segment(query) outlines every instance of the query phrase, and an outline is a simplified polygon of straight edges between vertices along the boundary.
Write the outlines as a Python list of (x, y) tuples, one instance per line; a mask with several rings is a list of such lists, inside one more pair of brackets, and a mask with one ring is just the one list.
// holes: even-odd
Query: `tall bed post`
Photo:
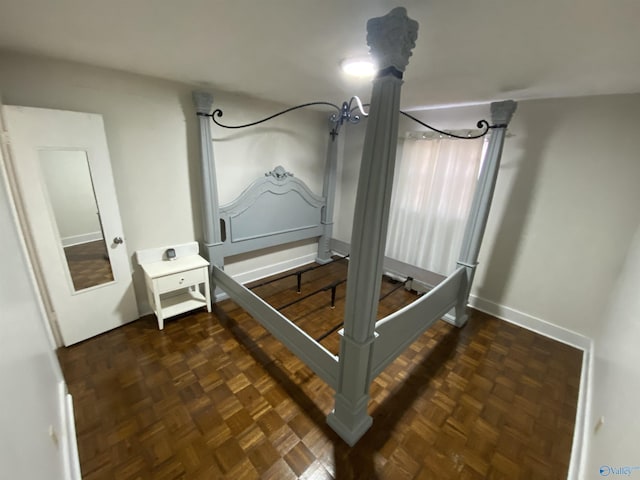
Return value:
[(323, 233), (318, 242), (318, 250), (316, 262), (320, 264), (325, 264), (331, 262), (331, 251), (330, 244), (333, 228), (333, 215), (335, 199), (337, 167), (338, 141), (338, 131), (337, 126), (332, 129), (329, 138), (328, 149), (324, 175), (323, 188), (323, 195), (326, 203), (323, 209), (322, 214)]
[(485, 158), (474, 196), (464, 234), (459, 258), (457, 265), (466, 268), (467, 281), (461, 289), (455, 309), (455, 318), (453, 322), (450, 316), (445, 319), (457, 326), (463, 326), (468, 320), (466, 308), (474, 275), (476, 270), (478, 257), (490, 209), (498, 174), (507, 127), (517, 106), (516, 102), (510, 100), (491, 103), (492, 132), (490, 136)]
[(328, 415), (327, 422), (349, 445), (354, 445), (373, 423), (367, 411), (372, 371), (372, 358), (379, 293), (380, 288), (395, 160), (402, 75), (406, 67), (417, 37), (418, 23), (408, 18), (404, 8), (398, 7), (385, 16), (371, 19), (367, 24), (367, 40), (372, 54), (378, 61), (379, 72), (373, 83), (371, 103), (360, 170), (351, 243), (352, 247), (348, 276), (344, 328), (340, 344), (338, 385), (336, 390), (334, 410)]
[[(213, 102), (213, 96), (205, 92), (193, 92), (193, 100), (199, 119), (199, 125), (201, 145), (202, 165), (203, 225), (204, 241), (207, 256), (212, 269), (214, 265), (222, 268), (224, 264), (224, 259), (221, 249), (215, 247), (222, 243), (220, 227), (219, 205), (216, 173), (212, 141), (211, 124), (209, 116), (212, 110)], [(215, 290), (213, 283), (210, 290)]]

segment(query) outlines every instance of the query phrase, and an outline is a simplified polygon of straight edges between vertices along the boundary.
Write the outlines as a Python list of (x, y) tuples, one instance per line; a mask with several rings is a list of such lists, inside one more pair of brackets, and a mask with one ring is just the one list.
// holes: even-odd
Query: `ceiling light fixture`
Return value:
[(346, 59), (341, 62), (341, 68), (344, 73), (351, 77), (364, 78), (373, 78), (376, 70), (373, 61), (367, 57), (362, 57), (358, 58), (354, 58)]

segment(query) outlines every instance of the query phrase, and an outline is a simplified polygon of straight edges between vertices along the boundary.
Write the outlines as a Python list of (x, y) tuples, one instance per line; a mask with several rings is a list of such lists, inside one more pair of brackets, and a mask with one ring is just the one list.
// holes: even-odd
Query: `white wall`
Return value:
[[(640, 435), (640, 416), (638, 410), (640, 389), (640, 223), (636, 223), (636, 231), (623, 268), (615, 283), (608, 307), (596, 334), (592, 407), (590, 413), (591, 427), (587, 433), (590, 443), (584, 478), (594, 479), (602, 477), (599, 472), (601, 465), (617, 468), (628, 466), (639, 468), (633, 471), (631, 478), (640, 477), (640, 451), (638, 447), (638, 439)], [(596, 429), (600, 417), (604, 417), (604, 424)]]
[(636, 133), (640, 125), (640, 95), (617, 95), (583, 98), (522, 102), (514, 117), (512, 130), (515, 135), (506, 146), (503, 166), (485, 242), (480, 259), (482, 263), (474, 291), (479, 296), (595, 339), (614, 283), (626, 258), (639, 219), (640, 189), (636, 186), (640, 175), (638, 156), (640, 137)]
[[(130, 255), (141, 249), (202, 240), (200, 154), (198, 123), (191, 97), (194, 87), (116, 71), (0, 51), (0, 93), (5, 104), (9, 104), (91, 112), (103, 115), (125, 235)], [(220, 182), (220, 200), (227, 203), (254, 178), (281, 164), (310, 185), (315, 192), (320, 193), (327, 137), (326, 114), (312, 111), (299, 111), (252, 131), (214, 131), (216, 166)], [(284, 107), (279, 105), (212, 90), (216, 107), (224, 109), (223, 120), (231, 124), (254, 120), (274, 113)], [(307, 242), (286, 250), (270, 251), (269, 255), (257, 258), (243, 257), (227, 266), (231, 274), (249, 272), (275, 263), (311, 255), (315, 252), (315, 244)], [(141, 312), (149, 312), (141, 271), (134, 265), (136, 293)]]
[[(514, 136), (507, 139), (493, 205), (480, 255), (480, 262), (472, 294), (491, 305), (498, 305), (518, 314), (542, 320), (592, 338), (599, 329), (612, 287), (622, 267), (638, 221), (640, 198), (640, 163), (637, 158), (640, 147), (640, 95), (614, 95), (595, 97), (520, 102), (509, 129)], [(340, 218), (337, 222), (336, 237), (346, 242), (350, 239), (354, 192), (363, 137), (358, 133), (347, 137), (340, 188), (341, 194)], [(489, 118), (488, 105), (448, 110), (432, 110), (417, 115), (439, 128), (473, 127), (479, 118)]]
[[(1, 151), (0, 154), (0, 251), (2, 255), (2, 266), (0, 270), (0, 382), (3, 391), (0, 400), (0, 477), (10, 479), (53, 479), (72, 478), (65, 476), (65, 443), (68, 439), (65, 428), (64, 403), (66, 390), (53, 348), (53, 341), (35, 290), (10, 205)], [(51, 426), (58, 438), (57, 445), (48, 434)]]

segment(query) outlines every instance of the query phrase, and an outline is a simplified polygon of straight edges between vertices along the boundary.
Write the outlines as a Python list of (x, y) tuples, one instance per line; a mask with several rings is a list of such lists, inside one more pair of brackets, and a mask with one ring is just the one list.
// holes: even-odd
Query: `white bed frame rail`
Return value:
[(437, 320), (442, 318), (445, 314), (455, 306), (461, 293), (466, 290), (467, 282), (467, 273), (465, 268), (460, 267), (432, 290), (425, 294), (417, 300), (398, 311), (376, 322), (375, 331), (378, 335), (374, 343), (372, 365), (372, 377), (375, 378), (427, 329)]
[(339, 359), (308, 335), (296, 325), (267, 303), (245, 287), (239, 284), (230, 276), (218, 267), (214, 266), (213, 277), (217, 284), (239, 305), (243, 308), (280, 341), (284, 344), (330, 386), (335, 389), (337, 384), (337, 379)]

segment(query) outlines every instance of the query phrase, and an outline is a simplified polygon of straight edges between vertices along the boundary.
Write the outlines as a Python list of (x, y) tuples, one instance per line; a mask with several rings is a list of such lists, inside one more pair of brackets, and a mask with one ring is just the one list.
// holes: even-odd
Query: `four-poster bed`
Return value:
[(384, 252), (394, 167), (402, 77), (417, 36), (418, 23), (409, 19), (403, 8), (396, 8), (386, 16), (369, 20), (367, 40), (381, 70), (374, 81), (357, 192), (350, 252), (345, 311), (339, 355), (334, 355), (282, 314), (224, 272), (225, 257), (304, 239), (318, 238), (317, 263), (331, 262), (331, 242), (337, 163), (337, 136), (344, 121), (356, 122), (350, 102), (345, 102), (331, 118), (332, 122), (322, 195), (316, 195), (300, 180), (279, 166), (253, 182), (237, 199), (226, 205), (219, 206), (210, 120), (222, 115), (220, 109), (212, 113), (213, 100), (210, 94), (194, 92), (194, 101), (200, 121), (204, 215), (204, 241), (210, 263), (212, 289), (219, 287), (258, 321), (335, 390), (335, 407), (327, 419), (330, 426), (350, 445), (355, 444), (371, 425), (373, 419), (368, 415), (369, 385), (373, 379), (434, 322), (453, 310), (447, 320), (461, 327), (466, 321), (466, 306), (497, 175), (506, 127), (517, 105), (511, 101), (491, 104), (492, 123), (490, 139), (466, 229), (460, 256), (456, 270), (433, 289), (408, 306), (381, 320), (375, 321), (384, 261)]

